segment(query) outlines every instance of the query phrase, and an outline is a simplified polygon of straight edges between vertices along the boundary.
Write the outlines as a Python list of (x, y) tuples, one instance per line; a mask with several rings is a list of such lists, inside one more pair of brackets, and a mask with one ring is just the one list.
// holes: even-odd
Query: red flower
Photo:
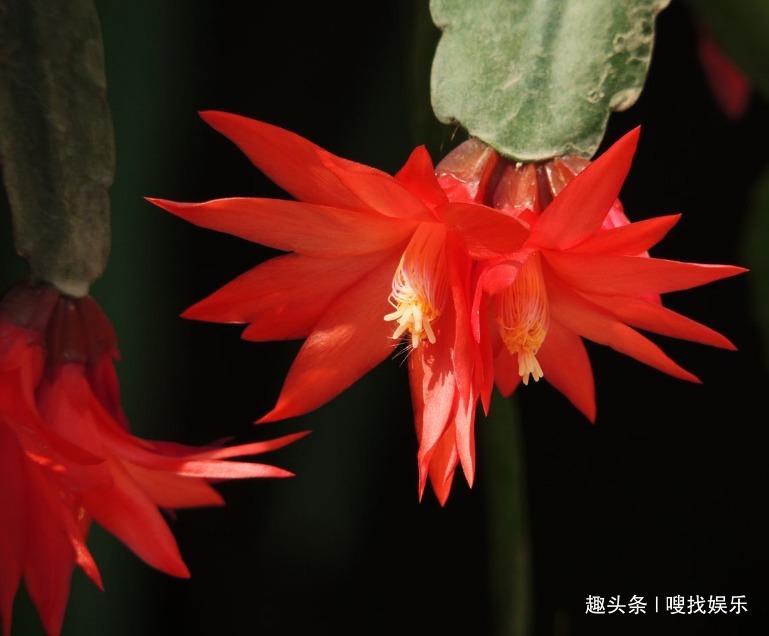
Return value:
[[(626, 220), (617, 199), (635, 151), (639, 130), (632, 130), (561, 189), (554, 188), (552, 201), (539, 216), (510, 200), (507, 206), (503, 196), (495, 202), (501, 213), (480, 207), (472, 219), (449, 209), (443, 218), (462, 239), (469, 253), (479, 261), (473, 310), (473, 325), (476, 338), (487, 343), (486, 349), (494, 358), (496, 386), (508, 396), (520, 382), (545, 377), (592, 421), (596, 414), (592, 369), (581, 338), (604, 344), (671, 375), (691, 381), (699, 380), (667, 357), (657, 346), (639, 333), (637, 329), (730, 349), (735, 347), (717, 332), (661, 306), (659, 294), (697, 286), (746, 271), (740, 267), (686, 263), (649, 257), (647, 250), (658, 242), (677, 222), (679, 215), (654, 218), (635, 223)], [(499, 242), (509, 224), (512, 232), (517, 226), (511, 215), (518, 215), (531, 222), (531, 233), (521, 249), (508, 250)], [(509, 191), (520, 197), (519, 187)], [(534, 194), (521, 199), (534, 200)]]
[(232, 462), (227, 459), (278, 449), (304, 434), (297, 434), (270, 441), (225, 448), (195, 448), (164, 442), (145, 441), (131, 435), (122, 409), (113, 361), (117, 356), (114, 331), (92, 298), (68, 298), (51, 287), (21, 284), (9, 290), (0, 303), (0, 483), (0, 610), (4, 634), (10, 634), (13, 600), (22, 576), (49, 635), (60, 633), (73, 569), (76, 564), (101, 588), (101, 577), (85, 542), (91, 519), (116, 536), (148, 564), (173, 576), (190, 576), (168, 526), (159, 510), (223, 504), (222, 498), (208, 483), (238, 478), (291, 476), (287, 471), (263, 464)]
[(737, 66), (718, 46), (705, 28), (699, 26), (698, 53), (708, 83), (713, 94), (721, 108), (728, 117), (735, 119), (741, 118), (747, 109), (752, 89), (749, 79)]
[[(427, 150), (418, 147), (395, 177), (369, 167), (334, 156), (295, 134), (267, 124), (225, 113), (205, 112), (203, 119), (235, 143), (260, 170), (299, 201), (252, 198), (229, 198), (194, 204), (149, 199), (155, 204), (191, 222), (289, 252), (252, 269), (186, 311), (184, 317), (224, 323), (249, 323), (242, 336), (253, 341), (307, 338), (291, 368), (275, 408), (259, 421), (264, 422), (305, 414), (333, 398), (393, 352), (393, 340), (406, 339), (419, 450), (419, 493), (421, 497), (428, 474), (440, 501), (445, 502), (458, 461), (471, 485), (474, 472), (473, 423), (482, 377), (479, 350), (470, 333), (468, 309), (472, 262), (439, 219), (446, 210), (470, 214), (479, 206), (449, 203), (435, 176)], [(508, 235), (511, 250), (520, 245), (527, 234), (520, 223)]]

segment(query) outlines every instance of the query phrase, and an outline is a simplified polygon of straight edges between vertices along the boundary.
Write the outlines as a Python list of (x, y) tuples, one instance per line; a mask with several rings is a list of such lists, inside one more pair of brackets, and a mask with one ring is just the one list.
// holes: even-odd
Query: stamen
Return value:
[(546, 336), (549, 323), (549, 314), (546, 290), (542, 276), (539, 254), (534, 254), (526, 260), (512, 284), (499, 296), (497, 320), (501, 337), (511, 355), (518, 355), (518, 370), (525, 386), (532, 377), (536, 382), (544, 375), (536, 355)]
[(432, 344), (436, 343), (436, 335), (433, 325), (441, 314), (447, 287), (444, 250), (445, 230), (439, 226), (423, 224), (415, 233), (402, 256), (392, 282), (392, 291), (388, 300), (395, 310), (384, 316), (384, 321), (393, 321), (397, 323), (392, 338), (396, 340), (407, 332), (410, 334), (411, 347), (416, 350), (424, 340)]

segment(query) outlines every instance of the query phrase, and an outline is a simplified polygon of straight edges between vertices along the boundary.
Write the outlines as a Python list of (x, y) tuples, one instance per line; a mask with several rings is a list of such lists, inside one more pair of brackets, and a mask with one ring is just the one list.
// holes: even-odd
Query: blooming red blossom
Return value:
[[(340, 158), (292, 133), (271, 125), (227, 113), (204, 112), (202, 118), (236, 144), (258, 168), (298, 201), (251, 198), (229, 198), (194, 204), (149, 199), (153, 203), (197, 225), (221, 231), (291, 253), (270, 260), (240, 276), (184, 313), (185, 317), (222, 323), (248, 323), (242, 337), (256, 341), (307, 338), (292, 366), (274, 409), (259, 421), (263, 422), (301, 415), (323, 405), (393, 353), (394, 342), (405, 336), (418, 441), (419, 493), (421, 498), (428, 475), (442, 504), (448, 496), (455, 468), (460, 462), (470, 485), (474, 474), (474, 417), (483, 378), (479, 347), (471, 335), (468, 311), (473, 263), (439, 219), (450, 210), (459, 215), (472, 215), (478, 205), (450, 202), (436, 179), (431, 159), (424, 147), (417, 148), (395, 177), (370, 167)], [(523, 225), (511, 220), (506, 241), (511, 250), (521, 245), (527, 233)]]
[[(511, 166), (519, 175), (516, 188), (499, 181), (493, 189), (497, 211), (480, 207), (471, 219), (448, 209), (443, 220), (458, 233), (468, 252), (478, 261), (472, 316), (474, 333), (494, 362), (496, 384), (502, 393), (508, 396), (520, 382), (545, 377), (592, 421), (596, 415), (593, 375), (582, 337), (603, 344), (680, 379), (698, 381), (695, 376), (681, 368), (636, 329), (729, 349), (735, 348), (726, 338), (711, 329), (663, 307), (659, 294), (690, 288), (744, 272), (744, 268), (722, 265), (706, 265), (651, 258), (647, 250), (661, 240), (680, 218), (677, 214), (629, 224), (617, 199), (634, 154), (639, 134), (638, 128), (623, 137), (594, 162), (573, 171), (561, 172), (566, 182), (556, 186), (551, 179), (548, 206), (532, 205), (544, 191), (533, 167)], [(530, 224), (531, 232), (521, 249), (508, 250), (500, 241), (508, 224), (513, 232), (518, 230), (516, 216)]]
[(101, 588), (100, 574), (85, 542), (91, 520), (98, 522), (150, 565), (173, 576), (190, 576), (169, 528), (159, 509), (170, 510), (187, 507), (221, 505), (224, 501), (209, 483), (228, 479), (291, 476), (290, 472), (267, 465), (226, 460), (277, 449), (305, 434), (300, 433), (268, 441), (231, 447), (194, 448), (166, 442), (145, 441), (132, 435), (120, 404), (119, 388), (113, 362), (117, 355), (115, 336), (108, 320), (90, 296), (78, 299), (62, 296), (54, 287), (20, 284), (10, 290), (0, 302), (0, 484), (0, 613), (4, 633), (10, 635), (13, 601), (22, 577), (49, 636), (60, 633), (73, 569), (77, 565)]

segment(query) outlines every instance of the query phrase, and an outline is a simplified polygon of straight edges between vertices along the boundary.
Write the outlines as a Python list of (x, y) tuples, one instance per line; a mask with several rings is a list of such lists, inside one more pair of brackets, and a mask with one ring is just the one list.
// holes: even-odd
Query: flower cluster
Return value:
[(291, 476), (287, 471), (272, 466), (227, 460), (281, 448), (304, 434), (289, 435), (274, 440), (231, 447), (192, 448), (173, 443), (142, 440), (132, 435), (120, 403), (119, 389), (113, 361), (117, 356), (115, 335), (109, 321), (91, 297), (73, 298), (62, 295), (53, 286), (20, 284), (9, 290), (0, 302), (0, 482), (4, 485), (0, 490), (0, 615), (4, 634), (10, 634), (13, 601), (22, 577), (49, 635), (60, 633), (74, 566), (80, 567), (98, 587), (102, 587), (100, 573), (85, 543), (91, 521), (95, 521), (117, 537), (148, 564), (172, 576), (190, 576), (161, 510), (218, 505), (224, 501), (209, 483), (229, 479)]
[(474, 425), (478, 402), (487, 410), (494, 383), (507, 395), (521, 382), (546, 378), (592, 420), (596, 413), (592, 372), (582, 337), (604, 344), (678, 378), (697, 381), (636, 329), (732, 348), (723, 336), (662, 306), (660, 294), (707, 283), (745, 271), (738, 267), (684, 263), (651, 258), (648, 252), (678, 220), (677, 215), (630, 223), (617, 199), (637, 144), (638, 130), (630, 132), (594, 162), (569, 156), (538, 165), (509, 162), (475, 139), (461, 145), (434, 168), (426, 149), (417, 148), (396, 176), (335, 156), (293, 133), (265, 123), (222, 112), (204, 112), (202, 118), (236, 144), (260, 170), (296, 199), (228, 198), (193, 204), (149, 198), (151, 202), (190, 222), (288, 252), (245, 273), (184, 312), (185, 317), (215, 322), (247, 324), (242, 337), (253, 341), (305, 338), (273, 410), (258, 421), (264, 422), (302, 415), (329, 401), (392, 353), (393, 341), (403, 340), (406, 346), (417, 436), (420, 499), (428, 478), (441, 504), (446, 502), (458, 464), (472, 486), (475, 468)]

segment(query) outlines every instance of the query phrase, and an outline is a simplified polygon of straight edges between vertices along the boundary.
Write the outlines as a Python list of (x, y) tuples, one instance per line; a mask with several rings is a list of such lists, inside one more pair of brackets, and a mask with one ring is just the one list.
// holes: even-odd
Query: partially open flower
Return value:
[[(659, 294), (690, 288), (744, 272), (743, 268), (724, 265), (706, 265), (651, 258), (647, 252), (678, 222), (678, 214), (629, 223), (617, 198), (632, 161), (639, 134), (638, 128), (626, 135), (592, 163), (570, 159), (529, 166), (497, 160), (493, 171), (484, 168), (485, 187), (473, 190), (472, 200), (490, 199), (498, 211), (480, 207), (471, 219), (448, 209), (443, 220), (453, 228), (470, 255), (478, 261), (472, 315), (474, 334), (494, 359), (494, 380), (503, 394), (509, 395), (522, 380), (546, 378), (592, 421), (596, 415), (592, 369), (581, 338), (604, 344), (678, 378), (698, 382), (695, 376), (681, 368), (636, 329), (729, 349), (735, 348), (726, 338), (707, 327), (663, 307)], [(519, 219), (530, 225), (531, 233), (520, 248), (508, 249), (501, 238), (516, 229)], [(494, 157), (478, 146), (477, 153)]]
[(291, 476), (287, 471), (268, 465), (227, 460), (277, 449), (304, 435), (298, 433), (269, 441), (230, 447), (195, 448), (172, 443), (142, 440), (132, 435), (120, 403), (119, 389), (113, 362), (117, 355), (115, 336), (109, 321), (91, 297), (69, 298), (50, 286), (19, 284), (7, 292), (0, 302), (0, 483), (0, 612), (4, 634), (10, 634), (13, 601), (22, 577), (49, 636), (60, 633), (73, 569), (77, 565), (100, 587), (101, 576), (85, 542), (92, 519), (116, 536), (148, 564), (173, 576), (190, 576), (161, 510), (223, 504), (223, 500), (209, 483), (228, 479)]
[[(335, 156), (287, 130), (228, 113), (206, 112), (201, 117), (239, 146), (253, 163), (297, 201), (254, 198), (228, 198), (192, 204), (150, 199), (155, 204), (191, 222), (290, 252), (253, 268), (185, 312), (186, 317), (217, 322), (248, 323), (242, 337), (254, 341), (307, 338), (289, 372), (275, 408), (259, 420), (265, 422), (304, 414), (332, 399), (392, 353), (394, 345), (403, 337), (407, 347), (414, 415), (418, 439), (419, 493), (421, 498), (428, 476), (440, 501), (445, 503), (458, 462), (471, 485), (474, 477), (473, 425), (483, 377), (479, 348), (470, 333), (469, 305), (473, 262), (440, 219), (445, 210), (470, 217), (478, 206), (467, 200), (451, 200), (438, 183), (430, 157), (424, 147), (416, 148), (396, 176)], [(527, 233), (523, 224), (511, 220), (516, 229), (507, 228), (506, 244), (511, 250), (520, 247)]]

